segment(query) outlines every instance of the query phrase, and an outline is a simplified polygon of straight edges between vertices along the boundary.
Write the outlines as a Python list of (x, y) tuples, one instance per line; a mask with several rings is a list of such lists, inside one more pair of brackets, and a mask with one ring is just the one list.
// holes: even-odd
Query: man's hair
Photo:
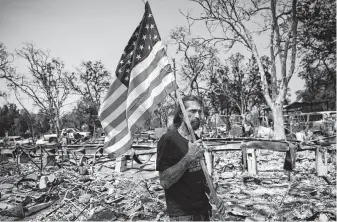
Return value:
[[(183, 121), (183, 118), (181, 118), (180, 114), (182, 114), (182, 111), (180, 106), (178, 102), (175, 112), (173, 120), (173, 125), (175, 128), (179, 128)], [(185, 106), (187, 101), (194, 101), (199, 103), (201, 107), (203, 107), (203, 103), (201, 98), (199, 96), (191, 95), (187, 95), (182, 98), (182, 100)]]

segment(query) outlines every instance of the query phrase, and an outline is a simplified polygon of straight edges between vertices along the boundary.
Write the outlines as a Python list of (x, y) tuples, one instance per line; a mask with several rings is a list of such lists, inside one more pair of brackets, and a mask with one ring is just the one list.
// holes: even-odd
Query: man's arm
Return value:
[(160, 183), (161, 185), (164, 189), (168, 189), (170, 186), (178, 181), (186, 170), (191, 162), (191, 161), (202, 158), (204, 151), (204, 149), (201, 143), (201, 139), (193, 143), (189, 142), (188, 147), (189, 145), (189, 148), (187, 153), (179, 162), (163, 171), (159, 172)]
[(164, 189), (168, 189), (171, 185), (177, 182), (181, 177), (188, 167), (192, 159), (190, 156), (191, 155), (185, 155), (179, 162), (171, 167), (167, 168), (166, 170), (162, 171), (159, 172), (160, 183), (161, 185)]

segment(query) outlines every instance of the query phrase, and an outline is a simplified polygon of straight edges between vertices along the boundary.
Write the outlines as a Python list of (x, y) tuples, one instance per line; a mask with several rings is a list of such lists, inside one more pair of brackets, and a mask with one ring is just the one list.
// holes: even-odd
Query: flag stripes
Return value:
[[(156, 82), (154, 80), (160, 76), (157, 76), (161, 73), (162, 73), (161, 77), (163, 78), (166, 74), (167, 72), (166, 70), (162, 70), (162, 68), (161, 66), (157, 66), (146, 79), (135, 88), (132, 90), (127, 99), (127, 106), (131, 108), (132, 108), (132, 104), (135, 100), (136, 102), (138, 97), (139, 99), (139, 95), (145, 91), (148, 90), (151, 85), (152, 84)], [(167, 60), (166, 58), (167, 64), (163, 67), (167, 67), (165, 68), (168, 69), (167, 65), (169, 65)], [(168, 72), (170, 70), (169, 68)]]
[(176, 89), (175, 79), (159, 34), (155, 24), (151, 10), (148, 1), (145, 5), (145, 12), (142, 20), (140, 24), (136, 29), (125, 48), (116, 70), (116, 75), (100, 108), (99, 115), (103, 129), (106, 133), (104, 150), (111, 157), (116, 157), (124, 153), (131, 148), (133, 141), (133, 136), (145, 123), (150, 118), (158, 103), (162, 102), (168, 94)]
[(161, 70), (159, 70), (159, 73), (153, 81), (146, 87), (148, 88), (144, 88), (144, 92), (140, 93), (140, 95), (138, 98), (138, 100), (133, 101), (133, 103), (129, 106), (128, 107), (128, 113), (131, 114), (133, 113), (138, 106), (136, 103), (141, 104), (151, 96), (150, 92), (160, 84), (161, 84), (161, 81), (165, 78), (166, 72), (165, 68), (166, 69), (170, 70), (170, 66), (169, 64), (166, 66)]
[(137, 73), (135, 73), (136, 76), (131, 80), (129, 84), (129, 88), (132, 92), (133, 88), (135, 88), (147, 78), (148, 78), (148, 73), (152, 73), (157, 67), (157, 69), (165, 66), (170, 63), (169, 62), (167, 58), (168, 57), (164, 57), (165, 53), (164, 49), (161, 49), (154, 58), (150, 65), (148, 65), (148, 67), (141, 72)]
[[(105, 152), (114, 154), (112, 155), (112, 157), (116, 157), (122, 154), (128, 150), (132, 144), (133, 140), (132, 136), (132, 132), (135, 132), (139, 126), (145, 124), (146, 121), (151, 117), (151, 113), (155, 110), (155, 106), (151, 106), (146, 112), (143, 112), (142, 116), (138, 119), (137, 124), (132, 125), (130, 132), (127, 128), (122, 131), (116, 138), (122, 138), (119, 142), (115, 143), (114, 139), (109, 141), (105, 144)], [(169, 92), (170, 92), (174, 91), (177, 87), (175, 83), (174, 82), (170, 82), (170, 83), (166, 85), (166, 87), (164, 91), (160, 90), (161, 86), (159, 86), (155, 93), (152, 95), (153, 101), (153, 103), (157, 103), (157, 104), (163, 100)]]

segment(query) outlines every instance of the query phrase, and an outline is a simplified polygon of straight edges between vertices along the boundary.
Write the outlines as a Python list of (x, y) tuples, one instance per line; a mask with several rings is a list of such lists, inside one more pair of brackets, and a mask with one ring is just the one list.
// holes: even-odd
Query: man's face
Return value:
[(203, 111), (201, 106), (198, 102), (194, 101), (187, 101), (184, 103), (190, 121), (192, 126), (193, 130), (197, 130), (200, 126), (200, 121), (202, 117)]

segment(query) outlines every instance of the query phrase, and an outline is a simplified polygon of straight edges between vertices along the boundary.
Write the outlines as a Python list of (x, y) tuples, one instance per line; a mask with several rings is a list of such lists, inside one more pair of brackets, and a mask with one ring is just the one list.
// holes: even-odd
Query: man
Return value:
[[(202, 145), (200, 139), (193, 143), (188, 129), (183, 119), (183, 115), (179, 106), (173, 119), (174, 127), (161, 137), (158, 143), (157, 158), (157, 165), (156, 170), (159, 171), (160, 183), (164, 189), (167, 207), (167, 211), (171, 220), (180, 221), (197, 221), (201, 220), (205, 221), (209, 220), (211, 211), (211, 206), (207, 197), (206, 193), (210, 193), (207, 184), (200, 162), (205, 149)], [(203, 114), (203, 107), (201, 99), (195, 96), (185, 96), (182, 100), (184, 104), (194, 132), (200, 127), (200, 121)], [(217, 200), (213, 200), (217, 205), (220, 212), (224, 212), (222, 201)]]

